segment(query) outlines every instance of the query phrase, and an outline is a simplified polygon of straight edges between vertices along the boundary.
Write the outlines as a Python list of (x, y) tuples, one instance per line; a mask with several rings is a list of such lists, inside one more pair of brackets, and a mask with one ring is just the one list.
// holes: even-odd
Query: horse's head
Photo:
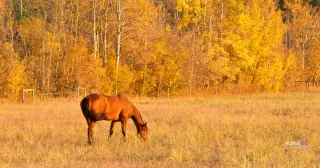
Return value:
[(139, 133), (141, 137), (145, 140), (149, 139), (148, 138), (148, 133), (147, 122), (144, 123), (139, 125)]

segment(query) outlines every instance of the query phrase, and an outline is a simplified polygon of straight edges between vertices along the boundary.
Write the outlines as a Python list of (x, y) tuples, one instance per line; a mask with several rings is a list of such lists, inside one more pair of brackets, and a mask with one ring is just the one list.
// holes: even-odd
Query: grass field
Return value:
[[(219, 96), (212, 98), (177, 98), (169, 100), (163, 99), (133, 99), (134, 103), (140, 111), (142, 116), (148, 123), (150, 139), (146, 143), (137, 137), (134, 124), (130, 120), (127, 131), (127, 142), (123, 144), (120, 123), (116, 127), (114, 135), (108, 142), (109, 121), (98, 122), (95, 128), (93, 146), (87, 146), (87, 124), (80, 110), (79, 101), (63, 99), (53, 99), (49, 101), (36, 101), (32, 103), (10, 103), (3, 100), (0, 105), (0, 167), (320, 167), (320, 93), (291, 93), (289, 94), (269, 94), (234, 96)], [(307, 149), (285, 149), (285, 141), (306, 141), (308, 145)]]

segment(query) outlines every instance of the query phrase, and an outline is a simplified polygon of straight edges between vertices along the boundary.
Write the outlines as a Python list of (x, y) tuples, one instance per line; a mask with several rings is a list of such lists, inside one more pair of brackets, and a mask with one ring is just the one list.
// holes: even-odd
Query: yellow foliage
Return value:
[(34, 17), (36, 18), (34, 18), (32, 17), (25, 20), (23, 20), (19, 29), (20, 34), (22, 39), (25, 44), (27, 44), (35, 50), (40, 50), (42, 47), (42, 39), (44, 38), (43, 35), (44, 26), (43, 19)]
[(176, 0), (176, 10), (181, 14), (181, 18), (179, 19), (178, 28), (180, 30), (183, 28), (188, 26), (189, 24), (198, 22), (200, 20), (197, 18), (201, 17), (199, 16), (203, 11), (201, 5), (201, 0)]
[(3, 86), (3, 95), (8, 98), (16, 98), (20, 95), (22, 88), (23, 90), (24, 82), (24, 65), (20, 63), (16, 62), (11, 62), (11, 66), (12, 66), (9, 70), (8, 68), (8, 72), (6, 75), (5, 80)]
[(0, 64), (0, 78), (1, 82), (0, 83), (2, 87), (1, 90), (1, 95), (7, 98), (13, 99), (17, 99), (21, 93), (22, 90), (24, 86), (25, 81), (24, 80), (24, 72), (25, 68), (24, 67), (23, 62), (19, 62), (16, 58), (17, 54), (14, 51), (12, 43), (5, 43), (3, 48), (2, 51), (2, 55), (0, 55), (0, 59), (3, 61), (3, 65)]
[(283, 63), (281, 61), (277, 60), (277, 61), (272, 63), (270, 62), (266, 63), (268, 64), (263, 66), (262, 67), (257, 69), (257, 83), (258, 83), (262, 86), (264, 90), (268, 91), (272, 91), (277, 92), (279, 91), (282, 85), (282, 80), (284, 73), (283, 67)]
[[(70, 93), (78, 86), (87, 88), (88, 92), (98, 92), (108, 94), (113, 94), (116, 86), (118, 91), (146, 95), (162, 95), (166, 92), (187, 91), (209, 90), (215, 93), (219, 90), (231, 90), (235, 88), (249, 90), (278, 91), (288, 86), (296, 80), (312, 81), (319, 84), (320, 70), (320, 60), (319, 21), (320, 15), (314, 2), (292, 1), (286, 1), (285, 5), (273, 0), (210, 0), (182, 0), (160, 1), (138, 0), (134, 1), (126, 0), (121, 1), (120, 11), (116, 9), (116, 4), (111, 1), (96, 1), (96, 7), (92, 9), (92, 3), (82, 0), (70, 1), (52, 1), (40, 5), (33, 1), (27, 1), (28, 5), (23, 4), (23, 11), (19, 12), (20, 4), (9, 1), (5, 6), (2, 0), (0, 23), (0, 81), (1, 97), (15, 97), (24, 84), (28, 87), (33, 87), (42, 92), (51, 92)], [(116, 65), (115, 59), (117, 38), (115, 38), (121, 31), (119, 78), (115, 79)], [(13, 14), (11, 9), (18, 9)], [(92, 56), (97, 52), (97, 57)]]

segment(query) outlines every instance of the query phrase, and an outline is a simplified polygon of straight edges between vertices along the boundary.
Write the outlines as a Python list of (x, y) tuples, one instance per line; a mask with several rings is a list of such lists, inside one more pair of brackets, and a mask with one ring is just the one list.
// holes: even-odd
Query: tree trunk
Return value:
[(20, 16), (21, 14), (20, 19), (20, 24), (22, 19), (23, 13), (23, 0), (20, 0)]
[(106, 13), (106, 18), (104, 30), (104, 48), (103, 63), (103, 67), (105, 67), (107, 63), (107, 25), (108, 27), (107, 19), (107, 15)]
[(116, 51), (116, 84), (115, 92), (117, 95), (118, 91), (118, 78), (119, 72), (120, 56), (121, 39), (121, 0), (117, 0), (117, 29), (116, 34), (117, 34)]
[(94, 58), (97, 59), (97, 40), (96, 25), (96, 4), (95, 0), (93, 0), (93, 27), (94, 43)]
[(76, 11), (76, 16), (75, 31), (75, 39), (74, 37), (75, 41), (74, 39), (74, 45), (76, 49), (77, 45), (77, 39), (78, 31), (79, 17), (79, 2), (77, 2)]
[(219, 37), (220, 47), (223, 47), (222, 37), (223, 33), (223, 23), (224, 9), (224, 0), (221, 0), (220, 9), (220, 24), (219, 33)]
[(44, 24), (42, 32), (43, 39), (42, 44), (42, 72), (41, 87), (41, 91), (44, 92), (46, 90), (45, 87), (46, 65), (45, 66), (46, 62), (46, 36), (45, 38), (46, 34), (46, 16), (47, 18), (46, 13), (46, 12), (44, 9), (44, 17), (43, 24)]
[(305, 62), (306, 58), (305, 60), (306, 54), (305, 55), (306, 45), (309, 39), (308, 30), (307, 33), (305, 36), (305, 38), (302, 43), (302, 66), (303, 76), (303, 80), (306, 80), (305, 73)]

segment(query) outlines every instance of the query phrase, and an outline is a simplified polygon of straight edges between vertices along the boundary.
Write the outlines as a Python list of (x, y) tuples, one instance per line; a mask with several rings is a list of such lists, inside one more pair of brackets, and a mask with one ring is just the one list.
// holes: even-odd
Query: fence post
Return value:
[(32, 101), (34, 101), (35, 91), (35, 89), (23, 89), (22, 92), (22, 102), (26, 101), (25, 100), (25, 96), (24, 93), (27, 92), (32, 91)]
[(34, 101), (34, 97), (35, 91), (36, 90), (32, 89), (32, 101)]
[(79, 98), (79, 87), (77, 87), (77, 92), (76, 90), (77, 96), (76, 94), (78, 100)]
[(24, 88), (22, 91), (22, 102), (24, 102)]
[(80, 87), (78, 87), (77, 90), (77, 99), (81, 98), (80, 97), (80, 90), (83, 90), (84, 92), (84, 97), (86, 97), (86, 88)]

